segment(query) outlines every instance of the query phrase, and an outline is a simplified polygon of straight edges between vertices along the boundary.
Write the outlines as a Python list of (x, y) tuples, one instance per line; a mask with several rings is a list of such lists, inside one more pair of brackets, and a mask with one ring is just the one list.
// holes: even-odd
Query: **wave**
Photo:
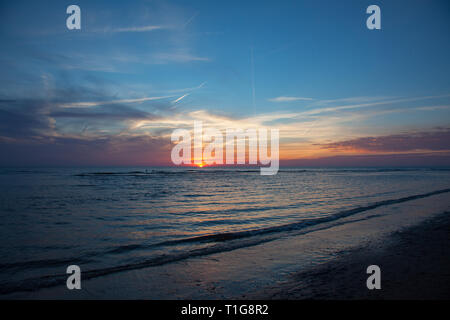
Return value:
[(4, 263), (0, 264), (0, 272), (3, 272), (7, 270), (11, 270), (16, 271), (20, 270), (29, 269), (30, 267), (37, 268), (50, 267), (55, 266), (55, 267), (59, 266), (63, 266), (69, 264), (80, 264), (92, 262), (90, 260), (79, 258), (65, 258), (63, 259), (51, 259), (35, 260), (18, 262), (8, 263)]
[(343, 211), (333, 215), (325, 217), (306, 220), (300, 222), (296, 222), (278, 226), (245, 231), (224, 233), (214, 234), (194, 237), (176, 240), (171, 240), (161, 243), (165, 245), (173, 245), (185, 243), (200, 242), (220, 242), (259, 235), (297, 230), (307, 227), (344, 218), (358, 213), (377, 208), (377, 207), (400, 203), (443, 193), (450, 192), (450, 189), (444, 189), (428, 193), (410, 196), (401, 198), (386, 200), (374, 203), (370, 205)]
[[(326, 217), (311, 219), (278, 226), (257, 229), (237, 232), (220, 233), (174, 240), (170, 240), (150, 245), (141, 244), (121, 246), (102, 253), (103, 254), (117, 254), (129, 252), (134, 250), (149, 249), (155, 247), (179, 245), (195, 243), (211, 243), (212, 245), (204, 247), (187, 250), (183, 252), (177, 252), (159, 255), (133, 263), (110, 267), (83, 271), (83, 279), (89, 279), (119, 272), (133, 270), (166, 264), (194, 257), (202, 256), (234, 250), (239, 248), (251, 246), (274, 240), (280, 238), (280, 233), (286, 234), (291, 231), (299, 231), (308, 227), (322, 224), (328, 222), (339, 222), (340, 219), (383, 206), (391, 205), (427, 197), (444, 193), (450, 192), (450, 188), (435, 191), (423, 194), (418, 194), (400, 198), (381, 201), (365, 206), (342, 211)], [(0, 287), (0, 294), (6, 294), (19, 291), (34, 291), (42, 288), (63, 285), (67, 277), (67, 274), (59, 274), (27, 279), (17, 283), (2, 283)], [(44, 260), (26, 263), (29, 268), (30, 265), (39, 266), (60, 265), (63, 263), (88, 262), (82, 258), (44, 261)], [(16, 268), (25, 266), (25, 263), (15, 263), (17, 264), (4, 265), (0, 266), (0, 270), (9, 267)]]
[(188, 169), (182, 170), (184, 169), (168, 170), (149, 170), (141, 171), (119, 172), (92, 172), (75, 174), (74, 176), (80, 176), (78, 177), (87, 176), (124, 176), (147, 175), (162, 175), (185, 174), (206, 174), (229, 173), (258, 173), (260, 172), (259, 168), (253, 170), (251, 169), (215, 169), (217, 170), (209, 169)]
[[(260, 167), (250, 168), (221, 168), (211, 167), (209, 168), (185, 168), (163, 169), (148, 169), (144, 170), (123, 172), (119, 171), (92, 172), (80, 173), (73, 175), (79, 177), (92, 176), (90, 177), (101, 176), (135, 176), (158, 175), (174, 175), (197, 174), (213, 174), (244, 173), (251, 173), (260, 174)], [(388, 173), (392, 172), (431, 171), (450, 171), (450, 168), (333, 168), (335, 169), (327, 168), (310, 168), (306, 169), (292, 168), (280, 168), (277, 173)]]

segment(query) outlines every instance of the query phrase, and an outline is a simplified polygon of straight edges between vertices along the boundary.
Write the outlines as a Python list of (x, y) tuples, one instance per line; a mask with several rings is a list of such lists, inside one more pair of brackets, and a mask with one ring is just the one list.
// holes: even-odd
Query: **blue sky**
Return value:
[[(448, 1), (343, 1), (42, 1), (38, 2), (24, 1), (4, 2), (0, 3), (0, 68), (0, 110), (3, 114), (0, 124), (1, 147), (10, 152), (11, 156), (0, 163), (15, 163), (28, 153), (43, 153), (29, 163), (44, 164), (62, 164), (67, 159), (56, 154), (66, 147), (93, 155), (84, 164), (104, 164), (104, 158), (96, 154), (99, 143), (107, 141), (105, 152), (112, 152), (117, 160), (114, 164), (153, 164), (149, 159), (167, 159), (168, 149), (167, 135), (173, 130), (199, 119), (216, 126), (237, 123), (242, 126), (275, 126), (281, 128), (282, 158), (288, 159), (369, 153), (392, 153), (400, 150), (372, 150), (366, 146), (354, 145), (354, 149), (330, 150), (323, 146), (344, 141), (358, 141), (365, 136), (383, 138), (405, 134), (434, 135), (444, 143), (435, 150), (412, 143), (411, 149), (400, 152), (421, 153), (446, 152), (450, 102), (450, 5)], [(72, 3), (81, 7), (82, 30), (67, 30), (65, 9)], [(367, 30), (365, 9), (373, 3), (381, 7), (382, 30)], [(147, 148), (138, 160), (125, 157), (133, 143), (128, 140), (147, 141), (138, 149)]]

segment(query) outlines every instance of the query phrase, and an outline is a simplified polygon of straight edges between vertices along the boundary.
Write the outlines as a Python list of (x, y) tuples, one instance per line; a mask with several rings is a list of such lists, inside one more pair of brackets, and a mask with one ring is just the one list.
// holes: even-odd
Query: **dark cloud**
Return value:
[[(83, 108), (67, 107), (69, 103), (91, 101), (113, 101), (119, 99), (90, 88), (73, 87), (54, 90), (48, 98), (20, 99), (6, 98), (0, 99), (0, 165), (120, 165), (162, 165), (170, 162), (170, 139), (144, 134), (134, 135), (127, 132), (129, 121), (134, 120), (152, 120), (160, 117), (145, 109), (152, 109), (152, 101), (141, 103), (138, 108), (133, 104), (119, 104), (113, 103)], [(158, 101), (158, 110), (162, 107), (164, 102)]]
[[(117, 100), (121, 100), (116, 97), (106, 94), (101, 90), (76, 86), (64, 86), (53, 90), (44, 98), (34, 98), (0, 99), (0, 136), (14, 138), (29, 138), (36, 135), (45, 135), (55, 129), (67, 126), (74, 130), (74, 133), (79, 132), (87, 125), (91, 126), (96, 125), (105, 129), (112, 128), (125, 127), (127, 120), (153, 120), (160, 117), (148, 110), (155, 110), (170, 109), (170, 103), (166, 101), (147, 101), (139, 104), (139, 108), (133, 107), (138, 104), (113, 103)], [(76, 102), (93, 102), (112, 101), (101, 105), (83, 108), (77, 107), (67, 107)]]
[(403, 152), (421, 150), (439, 151), (446, 150), (450, 150), (450, 129), (445, 129), (428, 132), (424, 132), (405, 134), (390, 135), (378, 137), (364, 137), (356, 139), (344, 141), (325, 144), (321, 144), (322, 147), (327, 149), (342, 150), (355, 150), (377, 152)]
[(45, 132), (51, 129), (51, 120), (42, 113), (47, 104), (45, 102), (36, 100), (0, 100), (0, 136), (14, 138), (30, 138), (37, 135), (45, 134)]
[(94, 166), (147, 165), (167, 165), (170, 161), (170, 155), (171, 143), (169, 139), (140, 135), (142, 136), (108, 136), (92, 138), (85, 138), (55, 137), (50, 140), (32, 141), (28, 141), (20, 143), (9, 143), (5, 142), (0, 139), (0, 165), (7, 166)]
[(98, 107), (92, 109), (86, 108), (64, 108), (63, 110), (59, 109), (55, 111), (49, 113), (49, 116), (55, 118), (62, 118), (85, 119), (96, 119), (119, 120), (142, 119), (154, 119), (159, 118), (151, 113), (140, 110), (123, 105), (106, 105)]
[(358, 155), (340, 156), (326, 157), (315, 159), (304, 159), (282, 160), (280, 162), (280, 166), (318, 167), (450, 167), (450, 153), (447, 153), (441, 154), (431, 154), (427, 153), (415, 154), (400, 154), (378, 155)]

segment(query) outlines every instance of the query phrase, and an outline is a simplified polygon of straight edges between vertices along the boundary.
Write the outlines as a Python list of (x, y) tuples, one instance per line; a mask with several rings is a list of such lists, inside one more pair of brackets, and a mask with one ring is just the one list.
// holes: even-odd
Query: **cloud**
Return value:
[(154, 53), (144, 54), (122, 55), (114, 56), (111, 58), (116, 62), (129, 64), (131, 63), (136, 64), (150, 65), (161, 64), (178, 63), (201, 62), (208, 62), (212, 60), (210, 58), (194, 55), (186, 51), (182, 50), (175, 50), (172, 52), (158, 52)]
[(376, 106), (385, 105), (389, 105), (408, 102), (412, 102), (424, 100), (443, 98), (449, 97), (450, 95), (446, 95), (428, 96), (415, 97), (409, 98), (391, 99), (380, 101), (376, 101), (365, 103), (344, 105), (329, 107), (312, 109), (301, 113), (303, 115), (314, 115), (323, 113), (327, 113), (345, 110), (365, 108)]
[(181, 63), (192, 62), (207, 62), (211, 60), (207, 57), (203, 57), (190, 54), (190, 53), (177, 52), (169, 53), (159, 53), (152, 55), (152, 59), (147, 62), (163, 64), (171, 62)]
[[(147, 132), (128, 132), (128, 122), (139, 120), (155, 121), (162, 116), (123, 104), (116, 104), (102, 105), (97, 108), (60, 108), (62, 97), (57, 95), (54, 100), (36, 99), (0, 99), (0, 165), (108, 165), (118, 165), (122, 164), (139, 165), (161, 165), (170, 162), (170, 139)], [(166, 103), (170, 107), (170, 100)]]
[(47, 116), (54, 118), (62, 118), (83, 119), (90, 120), (94, 119), (113, 120), (120, 120), (143, 119), (157, 119), (158, 117), (148, 112), (132, 108), (128, 106), (122, 105), (105, 105), (101, 110), (97, 109), (93, 110), (91, 109), (69, 108), (62, 110), (58, 110), (50, 112)]
[[(117, 134), (127, 130), (131, 121), (144, 120), (154, 120), (169, 112), (173, 106), (169, 98), (177, 97), (175, 95), (132, 99), (111, 99), (111, 95), (104, 91), (103, 86), (101, 82), (92, 87), (81, 87), (54, 81), (60, 87), (47, 86), (46, 92), (35, 98), (12, 98), (0, 100), (0, 136), (8, 140), (30, 140), (49, 139), (66, 135), (87, 134), (100, 134), (104, 133)], [(36, 95), (31, 91), (29, 95)]]
[(107, 165), (116, 166), (125, 164), (138, 166), (143, 165), (166, 165), (170, 163), (170, 153), (171, 143), (170, 139), (155, 137), (148, 135), (127, 135), (109, 136), (83, 137), (72, 137), (68, 136), (56, 137), (51, 140), (31, 141), (26, 141), (19, 143), (3, 143), (0, 138), (0, 145), (2, 152), (0, 156), (0, 165), (12, 165), (16, 166), (25, 165), (63, 165), (67, 166), (86, 165)]
[(413, 154), (398, 154), (364, 155), (350, 155), (303, 159), (280, 160), (280, 166), (294, 166), (317, 167), (359, 167), (363, 168), (372, 167), (401, 167), (406, 168), (422, 166), (430, 166), (428, 167), (442, 166), (446, 167), (450, 165), (450, 153), (435, 154), (421, 153), (417, 153)]
[(303, 101), (310, 101), (314, 99), (305, 97), (285, 96), (279, 96), (279, 97), (268, 99), (269, 101), (274, 102), (286, 102)]
[(148, 26), (133, 27), (119, 28), (107, 29), (104, 31), (109, 32), (119, 32), (117, 33), (124, 32), (146, 32), (164, 29), (168, 29), (168, 27), (167, 26), (151, 25), (146, 25)]
[(67, 108), (86, 108), (104, 105), (120, 104), (133, 103), (141, 103), (147, 101), (159, 100), (164, 99), (172, 98), (175, 96), (162, 96), (158, 97), (148, 97), (133, 99), (121, 99), (117, 100), (101, 101), (79, 102), (74, 102), (62, 104), (61, 103), (60, 107)]
[(47, 133), (53, 129), (53, 121), (44, 115), (43, 111), (48, 107), (45, 101), (28, 99), (30, 100), (4, 100), (0, 101), (0, 136), (14, 139), (25, 139), (40, 136)]
[(373, 137), (363, 137), (351, 140), (322, 144), (319, 145), (323, 148), (341, 151), (349, 150), (375, 152), (394, 152), (421, 151), (425, 150), (430, 151), (450, 151), (450, 129), (445, 129), (431, 132), (421, 132)]
[[(447, 96), (403, 98), (351, 98), (336, 100), (314, 100), (299, 111), (279, 111), (249, 116), (243, 111), (243, 115), (229, 114), (222, 112), (212, 112), (205, 107), (186, 110), (177, 110), (174, 105), (204, 86), (205, 82), (190, 88), (160, 91), (152, 96), (146, 94), (149, 88), (156, 93), (155, 88), (144, 84), (138, 90), (134, 87), (112, 87), (100, 78), (83, 78), (83, 87), (74, 83), (66, 72), (58, 74), (39, 74), (30, 76), (31, 80), (37, 79), (42, 85), (40, 90), (29, 91), (5, 92), (0, 103), (0, 163), (17, 163), (35, 160), (36, 164), (94, 164), (170, 164), (170, 133), (177, 128), (191, 129), (195, 120), (202, 120), (205, 127), (213, 127), (222, 130), (229, 128), (276, 128), (280, 130), (280, 152), (283, 159), (295, 159), (299, 157), (327, 157), (331, 155), (380, 154), (429, 152), (438, 154), (449, 150), (449, 130), (443, 130), (376, 137), (369, 137), (371, 127), (363, 127), (362, 120), (369, 119), (376, 112), (398, 112), (404, 110), (439, 111), (448, 109), (441, 101), (439, 105), (408, 105), (407, 102), (437, 98)], [(176, 55), (162, 55), (157, 58), (187, 61), (188, 51), (177, 51)], [(272, 99), (281, 102), (313, 100), (309, 98), (283, 96)], [(395, 110), (391, 104), (406, 103)], [(337, 136), (343, 141), (336, 141)], [(34, 97), (16, 99), (18, 97)]]
[(185, 92), (194, 91), (199, 89), (203, 87), (208, 82), (204, 81), (199, 85), (195, 87), (185, 88), (181, 89), (165, 90), (166, 93), (174, 93)]

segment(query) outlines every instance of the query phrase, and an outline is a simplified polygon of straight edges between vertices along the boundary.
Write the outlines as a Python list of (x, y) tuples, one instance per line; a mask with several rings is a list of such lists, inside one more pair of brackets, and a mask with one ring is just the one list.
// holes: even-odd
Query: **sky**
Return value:
[[(195, 120), (203, 121), (203, 127), (226, 128), (275, 128), (280, 130), (280, 165), (329, 166), (409, 166), (450, 165), (450, 3), (446, 0), (371, 1), (359, 0), (325, 1), (108, 1), (0, 1), (0, 166), (35, 166), (170, 165), (171, 134), (175, 129), (192, 128)], [(381, 8), (381, 30), (368, 30), (366, 7), (375, 3)], [(73, 3), (81, 8), (81, 30), (68, 30), (66, 8)]]

